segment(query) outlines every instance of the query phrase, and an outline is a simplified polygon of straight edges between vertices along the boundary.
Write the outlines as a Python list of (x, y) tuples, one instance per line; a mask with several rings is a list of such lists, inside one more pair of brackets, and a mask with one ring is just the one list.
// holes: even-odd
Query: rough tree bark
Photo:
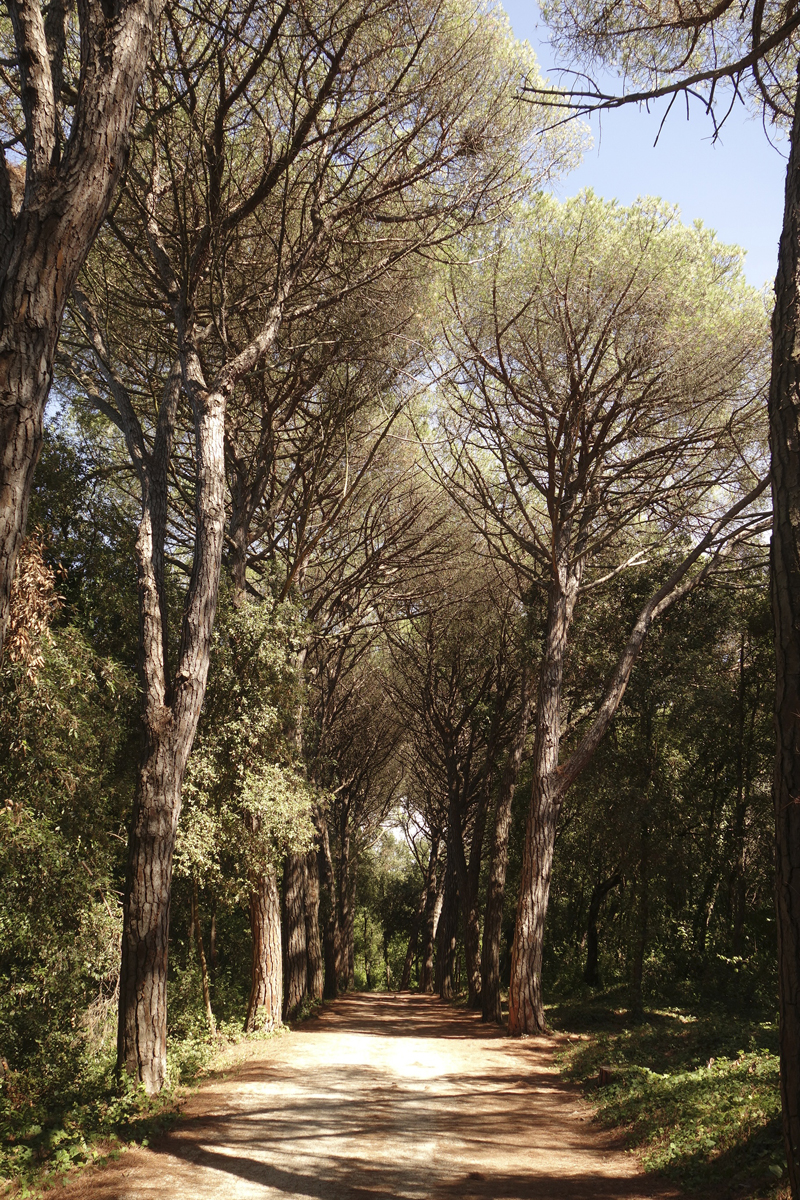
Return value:
[(320, 843), (318, 862), (320, 877), (320, 911), (322, 930), (324, 969), (323, 998), (328, 999), (335, 999), (338, 993), (337, 966), (339, 959), (340, 934), (336, 898), (336, 883), (328, 828), (324, 813), (319, 811), (315, 817)]
[(773, 531), (771, 549), (771, 588), (776, 650), (776, 757), (773, 789), (776, 833), (776, 904), (778, 943), (781, 1086), (786, 1155), (793, 1198), (800, 1197), (800, 362), (796, 348), (800, 339), (800, 83), (796, 98), (785, 193), (785, 205), (775, 289), (776, 297), (772, 324), (773, 338), (772, 376), (769, 397)]
[(166, 1080), (166, 997), (169, 915), (173, 858), (183, 779), (204, 698), (218, 590), (224, 528), (225, 481), (223, 447), (225, 396), (216, 390), (196, 391), (193, 398), (196, 450), (195, 557), (183, 615), (177, 669), (170, 679), (167, 656), (167, 627), (163, 572), (167, 501), (166, 475), (181, 378), (176, 366), (168, 380), (152, 453), (145, 450), (134, 418), (122, 422), (133, 460), (139, 469), (143, 504), (136, 547), (140, 618), (140, 643), (145, 743), (139, 768), (130, 831), (124, 900), (118, 1034), (118, 1064), (155, 1094)]
[(250, 895), (249, 905), (251, 934), (253, 941), (251, 961), (251, 988), (244, 1028), (249, 1032), (259, 1029), (274, 1029), (281, 1025), (283, 986), (280, 900), (276, 869), (271, 868), (259, 877)]
[(324, 969), (319, 924), (320, 896), (320, 877), (317, 851), (313, 849), (306, 854), (304, 861), (304, 899), (307, 955), (307, 995), (313, 1001), (322, 999), (324, 986)]
[(449, 851), (449, 838), (448, 840), (448, 858), (446, 866), (442, 908), (438, 925), (436, 941), (436, 990), (441, 998), (447, 1000), (452, 999), (455, 993), (455, 961), (457, 945), (458, 923), (458, 895), (456, 870)]
[(307, 980), (307, 957), (304, 888), (304, 858), (297, 854), (288, 854), (284, 862), (283, 883), (284, 965), (284, 980), (285, 986), (283, 1014), (285, 1020), (294, 1019), (299, 1013), (306, 994)]
[(508, 859), (508, 847), (513, 801), (518, 775), (522, 764), (528, 728), (533, 710), (533, 693), (530, 671), (525, 667), (522, 674), (520, 704), (513, 741), (502, 775), (492, 831), (481, 959), (481, 998), (482, 1020), (502, 1024), (502, 1014), (500, 990), (500, 945)]
[(81, 70), (78, 95), (64, 146), (60, 116), (66, 15), (51, 23), (36, 0), (14, 0), (9, 5), (20, 68), (21, 97), (26, 127), (26, 163), (24, 195), (21, 206), (15, 194), (17, 179), (0, 154), (0, 653), (8, 621), (11, 585), (19, 546), (24, 535), (35, 467), (41, 450), (43, 413), (52, 378), (53, 362), (66, 302), (111, 201), (124, 164), (137, 92), (141, 83), (163, 0), (134, 0), (109, 7), (93, 0), (81, 4)]
[(432, 854), (433, 864), (433, 871), (426, 901), (423, 925), (423, 945), (420, 990), (423, 994), (432, 994), (434, 990), (434, 966), (436, 935), (443, 896), (439, 868), (439, 856), (441, 841), (436, 839), (436, 856)]

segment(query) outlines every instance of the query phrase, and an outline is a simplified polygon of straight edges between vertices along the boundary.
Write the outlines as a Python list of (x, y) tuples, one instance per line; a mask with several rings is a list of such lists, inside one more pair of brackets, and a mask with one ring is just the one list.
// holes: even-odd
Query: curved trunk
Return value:
[(252, 940), (251, 987), (244, 1029), (249, 1032), (261, 1029), (274, 1029), (281, 1025), (283, 979), (280, 899), (276, 869), (272, 867), (258, 878), (249, 900), (250, 923)]
[(599, 943), (597, 922), (603, 902), (608, 893), (621, 883), (621, 877), (618, 873), (604, 881), (599, 881), (594, 887), (591, 894), (587, 921), (587, 952), (584, 973), (584, 981), (587, 985), (595, 987), (600, 986), (600, 980), (598, 962), (598, 955)]

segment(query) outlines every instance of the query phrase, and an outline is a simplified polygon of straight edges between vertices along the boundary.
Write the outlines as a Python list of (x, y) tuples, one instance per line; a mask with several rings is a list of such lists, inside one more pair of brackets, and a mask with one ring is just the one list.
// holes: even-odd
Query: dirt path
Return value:
[(476, 1014), (454, 1010), (427, 996), (368, 995), (343, 998), (284, 1038), (240, 1046), (238, 1064), (229, 1072), (208, 1082), (185, 1104), (184, 1116), (172, 1133), (151, 1148), (127, 1152), (117, 1163), (86, 1174), (59, 1194), (68, 1200), (288, 1200), (295, 1197), (316, 1200), (434, 1200), (664, 1200), (672, 1194), (640, 1176), (634, 1161), (588, 1122), (589, 1111), (575, 1090), (563, 1085), (551, 1063), (551, 1043), (544, 1039), (512, 1040), (481, 1024)]

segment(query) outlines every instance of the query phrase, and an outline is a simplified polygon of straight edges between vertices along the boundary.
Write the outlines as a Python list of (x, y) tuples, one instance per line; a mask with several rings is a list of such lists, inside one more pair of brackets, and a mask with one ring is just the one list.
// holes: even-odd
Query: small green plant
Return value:
[[(572, 1035), (572, 1040), (559, 1054), (560, 1067), (567, 1078), (582, 1082), (604, 1126), (626, 1129), (629, 1145), (639, 1151), (645, 1170), (662, 1173), (686, 1191), (711, 1196), (782, 1197), (785, 1163), (781, 1131), (777, 1033), (774, 1021), (756, 1022), (722, 1012), (694, 1013), (670, 1008), (647, 1013), (644, 1020), (633, 1024), (627, 1011), (595, 1004), (562, 1005), (550, 1011), (554, 1026)], [(598, 1082), (600, 1066), (610, 1068), (611, 1082), (601, 1087)]]

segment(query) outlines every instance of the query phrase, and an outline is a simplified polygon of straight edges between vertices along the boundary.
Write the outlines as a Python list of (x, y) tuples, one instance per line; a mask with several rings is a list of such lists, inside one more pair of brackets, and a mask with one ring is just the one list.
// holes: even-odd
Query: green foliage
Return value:
[(175, 874), (194, 877), (235, 904), (247, 897), (249, 876), (268, 863), (279, 864), (286, 852), (308, 850), (313, 834), (311, 814), (314, 803), (322, 799), (306, 780), (293, 731), (303, 700), (302, 677), (297, 664), (303, 627), (293, 606), (265, 601), (236, 608), (224, 604), (217, 620), (208, 687), (196, 741), (184, 785), (184, 800), (175, 858)]
[(129, 797), (124, 771), (131, 733), (132, 684), (128, 676), (107, 659), (97, 656), (74, 626), (42, 639), (43, 666), (31, 679), (19, 665), (7, 664), (0, 672), (0, 919), (0, 1048), (14, 1071), (28, 1073), (36, 1096), (55, 1094), (81, 1072), (88, 1039), (117, 983), (120, 922), (115, 891), (120, 872), (121, 829)]
[[(607, 985), (633, 982), (636, 955), (641, 953), (644, 996), (655, 1002), (680, 1002), (722, 992), (739, 1004), (771, 1007), (775, 1001), (775, 943), (770, 850), (772, 827), (770, 787), (773, 747), (771, 708), (773, 670), (771, 626), (763, 567), (742, 561), (737, 568), (738, 587), (708, 585), (688, 598), (652, 631), (609, 736), (568, 799), (555, 857), (546, 964), (548, 986), (562, 994), (579, 984), (585, 971), (590, 897), (598, 883), (618, 878), (602, 902), (598, 918), (600, 980)], [(646, 571), (619, 584), (605, 605), (584, 616), (570, 668), (571, 703), (588, 707), (600, 689), (616, 650), (617, 632), (652, 585)]]
[(423, 883), (421, 872), (406, 843), (400, 840), (390, 831), (384, 829), (375, 845), (363, 853), (358, 861), (356, 879), (355, 950), (356, 986), (367, 990), (382, 990), (396, 988), (400, 981), (416, 906)]
[[(786, 1168), (781, 1131), (777, 1033), (774, 1021), (757, 1022), (719, 1010), (691, 1012), (675, 1009), (648, 1012), (644, 1021), (632, 1026), (624, 1011), (604, 1006), (600, 997), (592, 1004), (568, 1003), (551, 1010), (550, 1016), (557, 1029), (581, 1034), (560, 1056), (561, 1067), (568, 1079), (583, 1082), (603, 1124), (626, 1130), (629, 1145), (639, 1151), (646, 1170), (661, 1172), (685, 1189), (705, 1196), (722, 1190), (751, 1198), (772, 1195)], [(611, 1084), (596, 1086), (600, 1066), (612, 1069)]]

